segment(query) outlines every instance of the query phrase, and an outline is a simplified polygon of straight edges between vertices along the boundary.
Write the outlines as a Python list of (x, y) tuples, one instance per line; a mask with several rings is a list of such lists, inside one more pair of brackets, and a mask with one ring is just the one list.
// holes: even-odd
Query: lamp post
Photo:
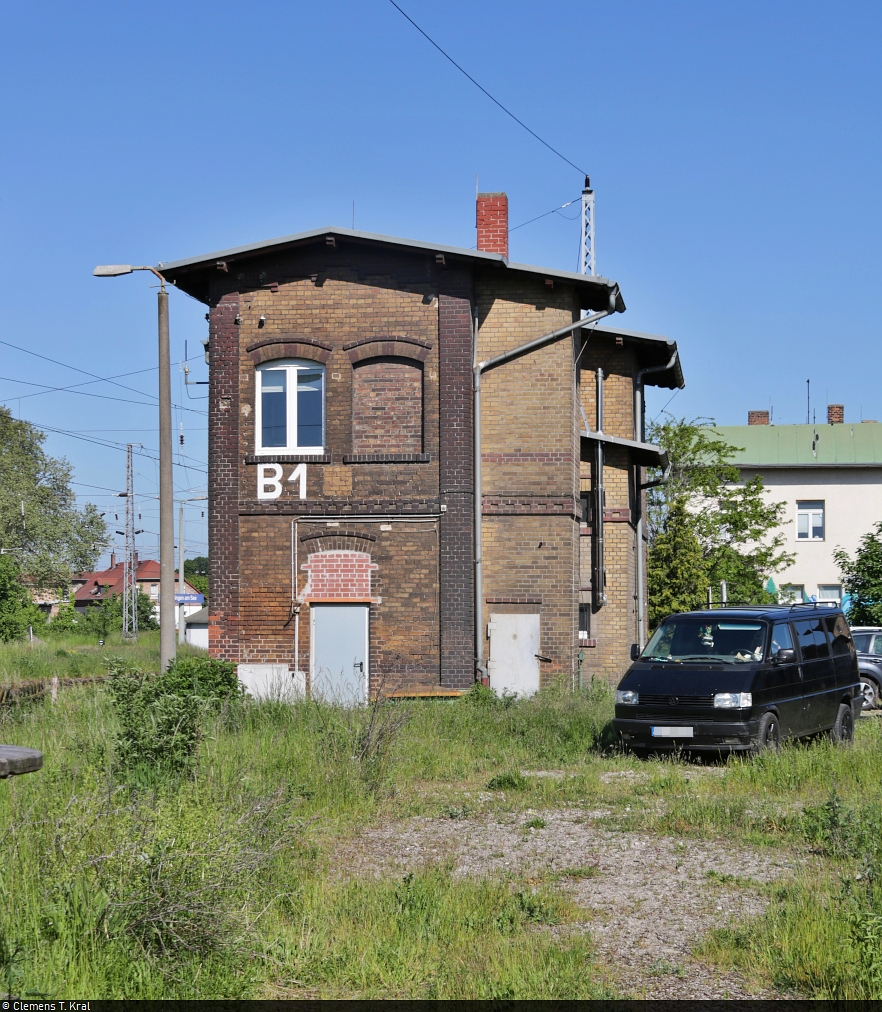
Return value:
[(174, 611), (174, 534), (170, 365), (168, 300), (164, 277), (153, 266), (105, 265), (94, 268), (93, 275), (100, 277), (114, 277), (142, 270), (151, 271), (159, 280), (158, 307), (159, 407), (160, 501), (160, 670), (164, 671), (174, 659), (176, 654)]

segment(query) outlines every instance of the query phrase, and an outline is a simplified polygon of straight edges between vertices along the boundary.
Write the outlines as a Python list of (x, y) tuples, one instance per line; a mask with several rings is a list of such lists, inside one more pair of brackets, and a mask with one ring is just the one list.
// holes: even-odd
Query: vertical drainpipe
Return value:
[[(637, 609), (637, 637), (640, 650), (644, 648), (646, 639), (645, 630), (644, 570), (643, 549), (643, 492), (649, 485), (641, 484), (641, 465), (635, 465), (635, 500), (637, 517), (635, 526), (636, 546), (636, 559), (635, 574)], [(647, 367), (638, 371), (635, 380), (634, 405), (634, 440), (640, 442), (645, 442), (645, 416), (644, 375), (666, 371), (675, 365), (679, 353), (675, 351), (668, 362), (662, 366)], [(666, 475), (661, 481), (652, 483), (652, 485), (660, 484), (667, 480)]]
[[(595, 608), (599, 608), (606, 603), (605, 580), (604, 527), (603, 517), (605, 504), (605, 492), (603, 482), (604, 460), (603, 442), (597, 439), (596, 446), (594, 513), (593, 521), (594, 563), (592, 578), (592, 595)], [(599, 365), (596, 371), (596, 385), (597, 431), (600, 436), (603, 432), (603, 388), (604, 372)]]
[(483, 684), (487, 683), (487, 669), (484, 661), (482, 615), (482, 528), (481, 407), (481, 369), (478, 362), (478, 309), (475, 303), (474, 310), (473, 341), (473, 366), (474, 384), (473, 407), (473, 475), (474, 489), (475, 603), (474, 607), (476, 668)]

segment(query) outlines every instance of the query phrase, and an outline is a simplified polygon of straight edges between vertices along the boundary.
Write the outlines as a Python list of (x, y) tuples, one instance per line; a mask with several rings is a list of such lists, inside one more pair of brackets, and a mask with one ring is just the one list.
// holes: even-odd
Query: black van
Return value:
[(633, 663), (616, 690), (614, 727), (624, 745), (634, 749), (678, 749), (712, 751), (744, 751), (778, 747), (780, 740), (828, 731), (835, 740), (846, 743), (853, 739), (854, 721), (863, 706), (856, 652), (847, 620), (838, 605), (815, 605), (726, 607), (669, 616), (657, 629), (642, 653), (632, 646)]

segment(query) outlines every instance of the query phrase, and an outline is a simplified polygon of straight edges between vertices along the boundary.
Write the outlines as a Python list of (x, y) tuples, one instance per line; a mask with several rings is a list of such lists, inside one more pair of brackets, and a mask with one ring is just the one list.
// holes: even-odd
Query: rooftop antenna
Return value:
[(810, 402), (810, 381), (811, 380), (807, 379), (807, 411), (806, 424), (810, 424), (811, 419)]
[(586, 175), (581, 198), (581, 240), (579, 268), (580, 273), (596, 277), (595, 217), (594, 191), (590, 188), (590, 177)]

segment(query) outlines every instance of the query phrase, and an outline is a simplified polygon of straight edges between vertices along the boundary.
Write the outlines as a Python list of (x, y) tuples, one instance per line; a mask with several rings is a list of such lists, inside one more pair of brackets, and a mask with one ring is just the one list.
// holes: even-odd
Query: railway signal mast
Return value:
[(590, 185), (590, 178), (586, 175), (581, 198), (581, 226), (580, 273), (592, 276), (596, 275), (595, 226), (595, 213), (594, 192)]

